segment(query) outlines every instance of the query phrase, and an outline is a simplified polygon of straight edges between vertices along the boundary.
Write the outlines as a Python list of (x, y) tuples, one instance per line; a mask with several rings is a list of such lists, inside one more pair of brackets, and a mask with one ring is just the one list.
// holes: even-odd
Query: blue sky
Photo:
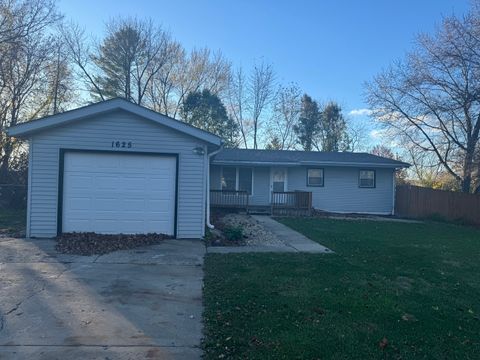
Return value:
[(106, 21), (118, 15), (127, 16), (150, 17), (170, 31), (187, 49), (206, 46), (214, 50), (219, 49), (236, 65), (248, 67), (261, 58), (273, 64), (280, 82), (296, 82), (303, 91), (320, 100), (337, 100), (347, 112), (367, 107), (363, 100), (363, 83), (371, 78), (392, 61), (400, 58), (412, 45), (413, 39), (418, 32), (431, 32), (440, 21), (443, 15), (462, 14), (468, 10), (470, 0), (325, 0), (321, 1), (279, 0), (196, 1), (130, 0), (60, 0), (60, 8), (65, 15), (86, 28), (88, 32), (100, 37)]

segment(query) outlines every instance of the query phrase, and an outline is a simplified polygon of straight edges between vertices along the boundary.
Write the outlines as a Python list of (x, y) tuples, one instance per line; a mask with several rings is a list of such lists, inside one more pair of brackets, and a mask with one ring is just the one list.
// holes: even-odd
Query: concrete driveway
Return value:
[(61, 255), (54, 252), (54, 240), (33, 240), (0, 238), (0, 359), (197, 359), (201, 357), (200, 343), (202, 335), (202, 266), (205, 249), (201, 241), (171, 240), (159, 245), (91, 257)]

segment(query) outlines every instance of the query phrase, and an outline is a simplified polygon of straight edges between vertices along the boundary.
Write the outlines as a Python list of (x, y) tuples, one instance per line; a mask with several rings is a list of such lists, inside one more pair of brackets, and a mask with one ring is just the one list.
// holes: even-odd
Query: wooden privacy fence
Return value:
[(480, 225), (480, 195), (470, 194), (432, 189), (408, 185), (402, 185), (396, 187), (395, 215), (413, 218), (425, 218), (434, 216), (438, 216), (448, 220), (459, 220), (478, 225)]
[(272, 192), (271, 201), (271, 215), (310, 215), (312, 207), (312, 192), (296, 191), (290, 192)]

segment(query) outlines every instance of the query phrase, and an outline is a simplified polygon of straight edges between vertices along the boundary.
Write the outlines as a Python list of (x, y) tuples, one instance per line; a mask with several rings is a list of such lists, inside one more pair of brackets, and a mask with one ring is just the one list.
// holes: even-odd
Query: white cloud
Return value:
[(349, 112), (348, 115), (353, 116), (367, 116), (371, 114), (372, 112), (372, 110), (366, 108), (363, 108), (359, 109), (354, 109)]
[(370, 131), (370, 137), (375, 140), (382, 139), (384, 135), (384, 132), (381, 130), (373, 129), (375, 130)]

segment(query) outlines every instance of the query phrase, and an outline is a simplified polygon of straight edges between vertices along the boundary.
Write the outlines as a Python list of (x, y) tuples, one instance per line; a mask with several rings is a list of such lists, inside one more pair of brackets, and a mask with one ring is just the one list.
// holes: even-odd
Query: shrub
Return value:
[(243, 228), (240, 226), (228, 226), (224, 228), (224, 234), (227, 240), (234, 242), (236, 242), (240, 241), (243, 237)]

